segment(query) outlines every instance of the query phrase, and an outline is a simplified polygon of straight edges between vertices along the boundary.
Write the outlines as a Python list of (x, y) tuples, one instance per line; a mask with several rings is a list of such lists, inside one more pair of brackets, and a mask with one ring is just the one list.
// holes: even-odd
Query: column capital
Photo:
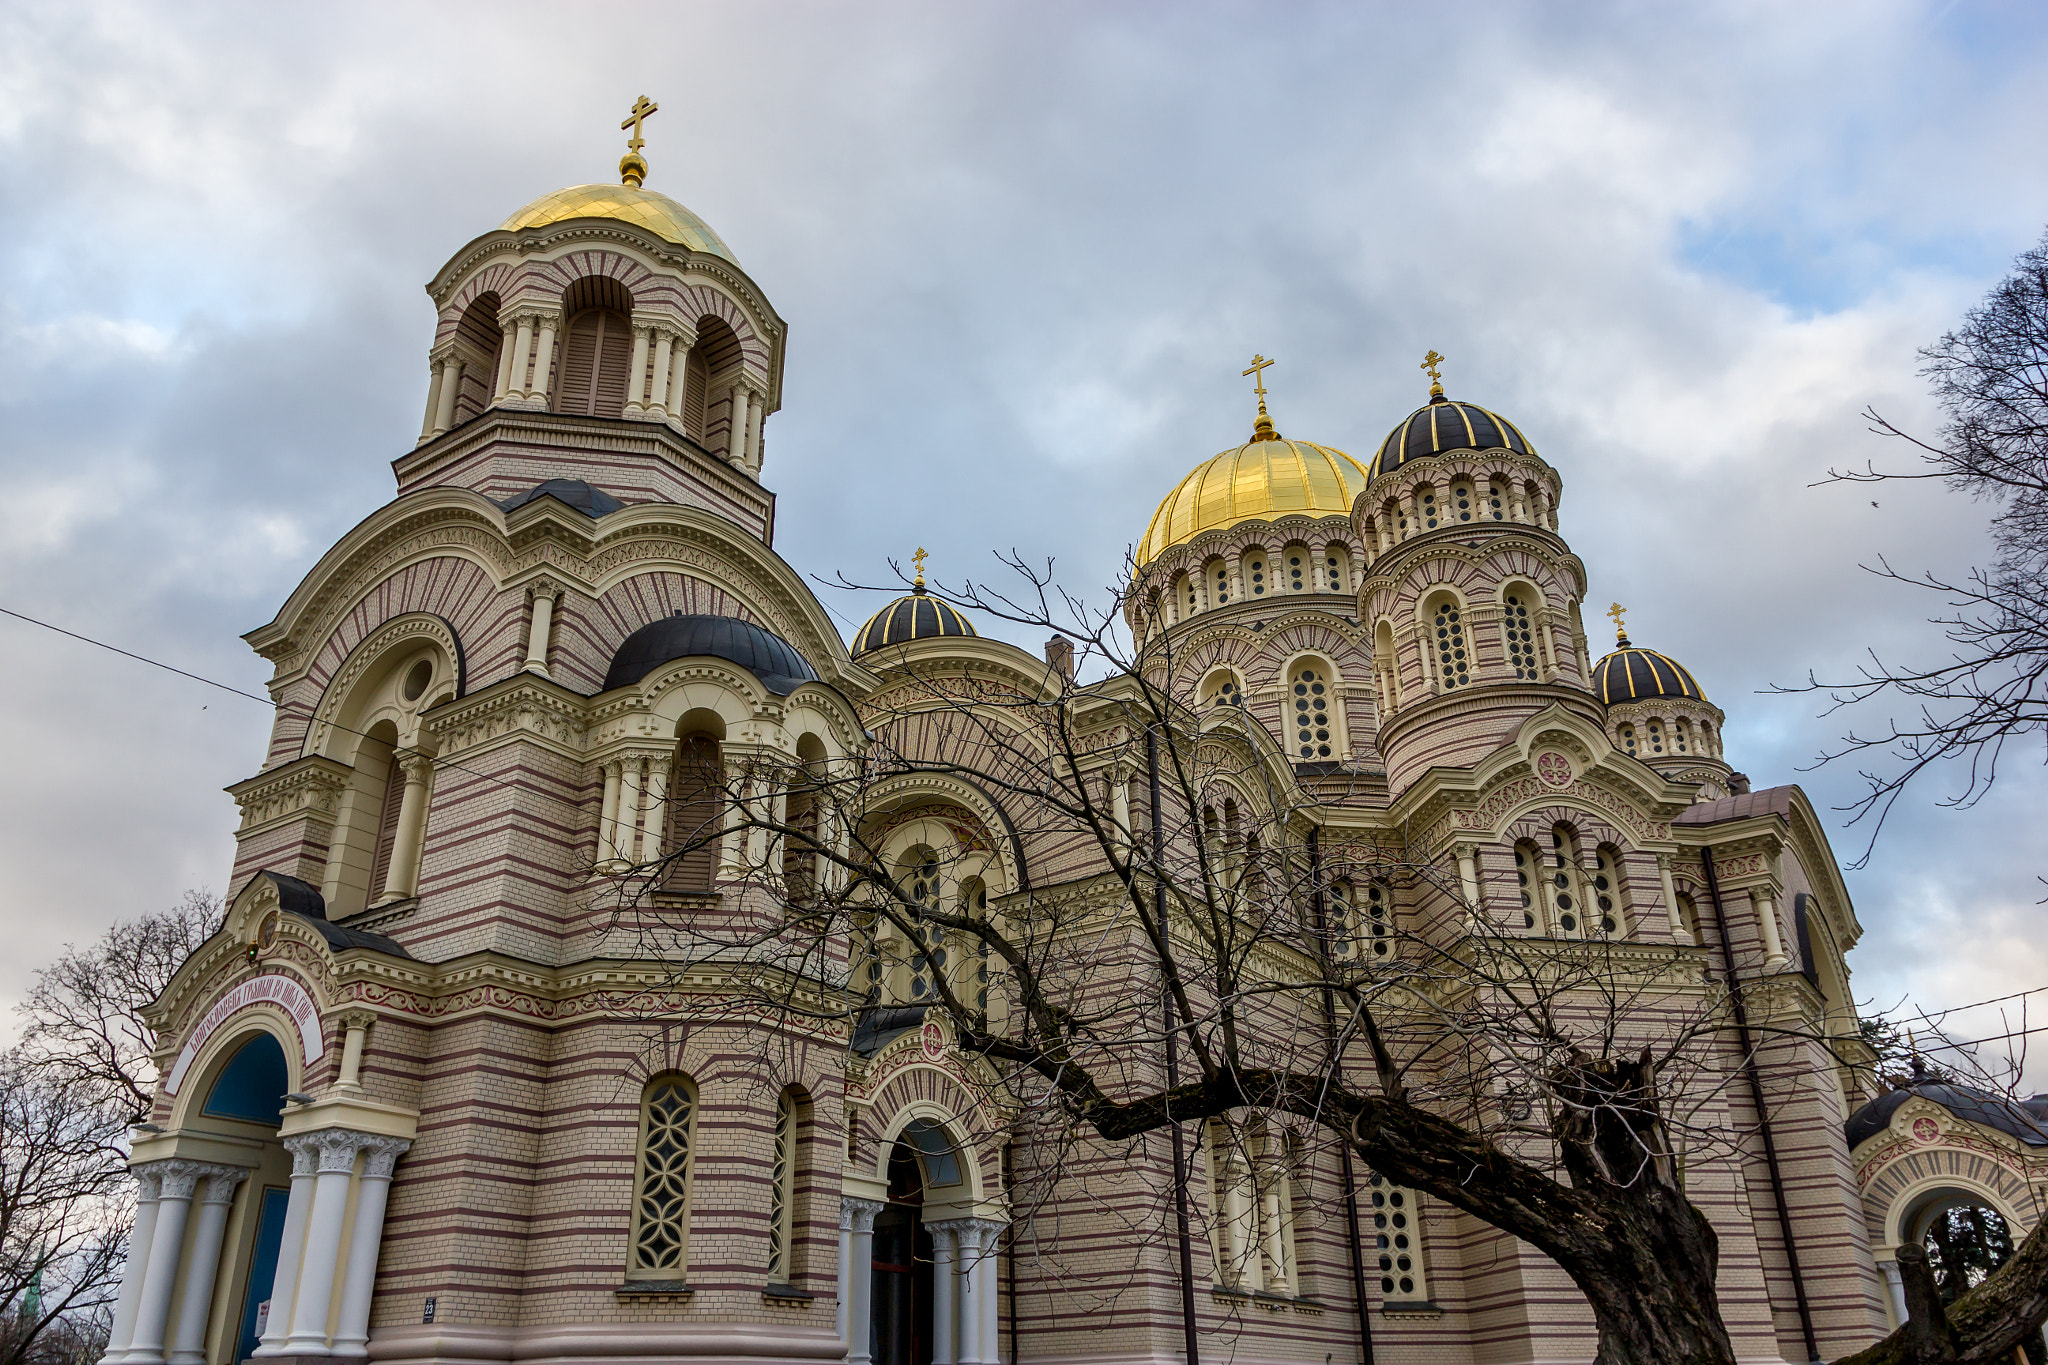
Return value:
[[(212, 1181), (232, 1177), (232, 1182), (238, 1182), (249, 1173), (247, 1168), (220, 1164), (173, 1158), (150, 1164), (159, 1169), (161, 1181), (160, 1198), (174, 1200), (192, 1199), (201, 1180), (209, 1182), (209, 1193)], [(208, 1202), (223, 1202), (209, 1198)]]
[(398, 1157), (404, 1154), (412, 1145), (409, 1140), (392, 1137), (370, 1137), (363, 1142), (363, 1149), (366, 1154), (363, 1177), (381, 1179), (390, 1177)]
[(525, 587), (528, 602), (543, 597), (559, 602), (566, 591), (566, 585), (558, 579), (546, 575), (532, 579)]
[(247, 1168), (229, 1167), (206, 1177), (202, 1202), (206, 1204), (231, 1205), (239, 1186), (249, 1173)]
[(842, 1195), (840, 1211), (840, 1229), (859, 1233), (872, 1233), (874, 1219), (885, 1206), (884, 1202)]
[(160, 1197), (162, 1179), (161, 1160), (130, 1167), (131, 1173), (136, 1179), (138, 1186), (138, 1199), (143, 1202), (154, 1201)]
[(374, 1011), (362, 1009), (346, 1011), (339, 1016), (345, 1029), (353, 1029), (370, 1030), (376, 1024), (378, 1017)]
[(293, 1160), (292, 1174), (294, 1178), (313, 1174), (317, 1165), (319, 1146), (317, 1132), (283, 1137), (282, 1143)]
[(408, 781), (425, 781), (430, 777), (434, 766), (434, 756), (418, 749), (398, 752), (394, 757), (402, 769)]

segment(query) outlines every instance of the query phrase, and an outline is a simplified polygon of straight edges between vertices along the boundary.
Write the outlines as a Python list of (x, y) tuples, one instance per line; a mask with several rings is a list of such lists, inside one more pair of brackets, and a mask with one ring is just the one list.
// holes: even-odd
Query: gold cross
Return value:
[(1277, 363), (1256, 353), (1251, 368), (1242, 372), (1244, 376), (1255, 377), (1255, 392), (1259, 397), (1262, 411), (1267, 391), (1263, 384), (1263, 370)]
[(928, 557), (927, 551), (920, 546), (912, 557), (915, 568), (915, 584), (922, 589), (924, 585), (924, 572), (923, 568), (924, 562)]
[(1432, 348), (1426, 354), (1419, 367), (1428, 372), (1432, 381), (1431, 392), (1433, 396), (1440, 396), (1442, 392), (1439, 367), (1446, 358)]
[(1627, 610), (1618, 603), (1613, 603), (1607, 613), (1615, 622), (1618, 640), (1626, 640), (1624, 617)]
[(650, 102), (644, 94), (638, 97), (630, 112), (629, 117), (619, 125), (623, 131), (629, 128), (633, 131), (628, 143), (630, 151), (638, 152), (644, 145), (641, 124), (645, 117), (650, 116), (658, 111), (658, 104)]

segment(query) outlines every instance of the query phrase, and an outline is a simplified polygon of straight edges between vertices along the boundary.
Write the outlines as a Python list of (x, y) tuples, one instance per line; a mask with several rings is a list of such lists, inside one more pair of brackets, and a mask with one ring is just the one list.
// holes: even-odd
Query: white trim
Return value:
[(245, 981), (223, 996), (202, 1018), (182, 1048), (164, 1084), (165, 1095), (175, 1095), (201, 1049), (229, 1018), (244, 1009), (263, 1002), (280, 1006), (295, 1024), (300, 1039), (304, 1065), (310, 1066), (325, 1054), (319, 1006), (312, 996), (295, 978), (281, 974), (269, 974)]

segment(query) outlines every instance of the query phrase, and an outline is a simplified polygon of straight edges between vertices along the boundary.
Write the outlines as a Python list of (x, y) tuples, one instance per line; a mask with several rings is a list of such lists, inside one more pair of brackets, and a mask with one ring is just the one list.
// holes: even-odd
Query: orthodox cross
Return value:
[(1617, 631), (1617, 640), (1626, 641), (1626, 633), (1624, 620), (1626, 609), (1618, 603), (1613, 603), (1607, 613), (1615, 622)]
[(1263, 385), (1263, 370), (1277, 362), (1255, 353), (1253, 365), (1242, 373), (1246, 377), (1255, 377), (1255, 392), (1259, 397), (1262, 411), (1267, 391)]
[(1442, 395), (1439, 367), (1445, 358), (1432, 348), (1426, 354), (1419, 367), (1427, 371), (1432, 381), (1432, 396)]
[(922, 588), (924, 584), (924, 562), (928, 557), (927, 551), (920, 546), (912, 557), (915, 568), (915, 583), (918, 588)]
[(644, 145), (641, 126), (644, 118), (650, 116), (658, 111), (658, 104), (650, 102), (644, 94), (639, 96), (630, 111), (629, 117), (620, 124), (622, 130), (630, 128), (633, 132), (628, 144), (630, 151), (638, 152)]

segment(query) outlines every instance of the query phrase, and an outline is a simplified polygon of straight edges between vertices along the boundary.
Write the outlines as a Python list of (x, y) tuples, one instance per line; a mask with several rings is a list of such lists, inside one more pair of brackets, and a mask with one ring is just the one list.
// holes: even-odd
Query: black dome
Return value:
[(2036, 1107), (2040, 1098), (2019, 1103), (1972, 1088), (1922, 1080), (1905, 1088), (1893, 1090), (1859, 1108), (1845, 1123), (1845, 1140), (1851, 1150), (1884, 1130), (1899, 1107), (1909, 1098), (1918, 1095), (1948, 1110), (1957, 1117), (2001, 1131), (2032, 1147), (2048, 1147), (2048, 1132)]
[(726, 616), (678, 614), (645, 625), (627, 637), (614, 654), (602, 687), (606, 691), (635, 683), (664, 662), (689, 657), (717, 657), (745, 667), (775, 695), (786, 695), (805, 682), (818, 681), (818, 676), (806, 659), (784, 639), (754, 623)]
[(1630, 645), (1624, 636), (1619, 648), (1595, 663), (1591, 688), (1606, 706), (1654, 698), (1680, 698), (1707, 701), (1697, 682), (1687, 669), (1667, 656)]
[(950, 604), (930, 596), (919, 586), (912, 594), (900, 597), (872, 617), (854, 636), (851, 653), (856, 656), (887, 646), (933, 637), (975, 637), (979, 632)]
[(1395, 470), (1407, 462), (1448, 451), (1464, 449), (1481, 450), (1505, 448), (1527, 456), (1536, 453), (1514, 423), (1477, 405), (1436, 397), (1392, 429), (1371, 463), (1368, 479)]
[(542, 497), (551, 497), (595, 519), (621, 509), (625, 505), (612, 496), (582, 480), (566, 479), (549, 479), (522, 493), (500, 502), (500, 506), (506, 513)]

